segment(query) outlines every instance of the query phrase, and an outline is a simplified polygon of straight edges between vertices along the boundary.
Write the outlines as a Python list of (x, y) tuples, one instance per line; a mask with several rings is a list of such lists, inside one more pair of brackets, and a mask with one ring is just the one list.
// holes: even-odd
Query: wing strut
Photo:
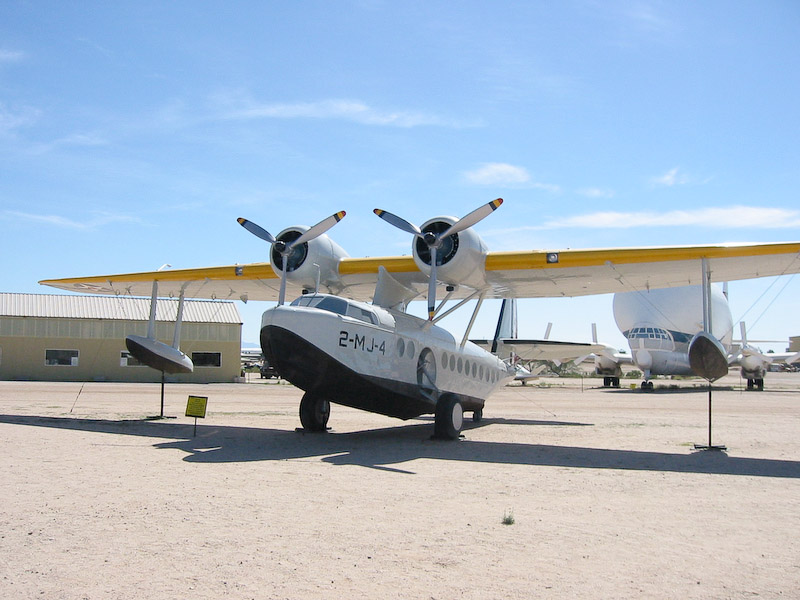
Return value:
[(183, 315), (184, 308), (185, 292), (186, 287), (188, 282), (181, 287), (175, 325), (172, 347), (179, 350), (180, 342), (180, 338)]
[(461, 344), (462, 349), (468, 340), (468, 338), (484, 299), (486, 295), (486, 291), (482, 291), (478, 299), (477, 303), (467, 327), (463, 338)]
[(153, 281), (152, 289), (149, 318), (147, 332), (147, 338), (150, 339), (155, 340), (155, 322), (157, 306), (157, 298), (158, 284), (157, 279)]

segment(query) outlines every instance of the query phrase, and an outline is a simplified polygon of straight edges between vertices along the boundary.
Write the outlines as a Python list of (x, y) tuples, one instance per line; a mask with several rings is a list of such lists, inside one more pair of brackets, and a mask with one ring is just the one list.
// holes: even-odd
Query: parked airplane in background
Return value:
[(518, 310), (516, 298), (502, 300), (495, 336), (492, 340), (480, 339), (471, 340), (477, 345), (492, 352), (514, 367), (516, 372), (515, 379), (523, 383), (537, 376), (547, 366), (543, 363), (532, 371), (522, 365), (536, 361), (548, 361), (558, 365), (572, 361), (578, 363), (591, 355), (605, 350), (605, 346), (598, 344), (549, 340), (549, 334), (553, 323), (549, 323), (543, 339), (532, 339), (518, 338)]
[[(49, 280), (40, 283), (73, 291), (109, 294), (253, 300), (278, 300), (278, 305), (264, 312), (260, 341), (265, 355), (282, 376), (305, 391), (300, 407), (301, 422), (306, 430), (325, 430), (332, 402), (405, 419), (433, 412), (436, 435), (447, 438), (459, 437), (465, 409), (480, 419), (486, 398), (515, 374), (499, 358), (467, 341), (484, 298), (562, 297), (679, 286), (716, 280), (745, 279), (800, 271), (800, 242), (789, 243), (582, 250), (534, 250), (515, 252), (490, 252), (472, 227), (502, 204), (499, 198), (460, 218), (436, 217), (418, 227), (381, 209), (373, 211), (382, 219), (414, 236), (411, 256), (352, 258), (324, 233), (345, 215), (340, 211), (311, 228), (300, 226), (287, 228), (275, 237), (250, 221), (239, 219), (241, 225), (270, 245), (270, 262), (195, 269), (182, 269)], [(182, 312), (179, 307), (173, 347), (151, 337), (137, 341), (144, 351), (135, 357), (156, 368), (189, 368), (182, 357), (173, 356), (179, 347), (178, 331)], [(460, 340), (435, 323), (473, 299), (477, 301), (465, 334)], [(427, 297), (428, 321), (405, 313), (408, 301)], [(704, 343), (695, 346), (701, 359), (715, 359), (717, 350)], [(287, 293), (298, 299), (286, 306)], [(436, 299), (442, 291), (446, 294), (437, 306)], [(451, 299), (460, 301), (444, 311)]]
[[(698, 285), (620, 293), (614, 294), (613, 305), (614, 317), (620, 331), (628, 340), (630, 355), (621, 354), (610, 348), (596, 355), (596, 372), (606, 377), (605, 385), (618, 386), (623, 364), (634, 364), (643, 374), (642, 389), (653, 389), (651, 377), (655, 375), (694, 375), (689, 356), (689, 347), (696, 334), (703, 331), (702, 288)], [(740, 365), (743, 378), (747, 379), (747, 389), (763, 389), (765, 372), (773, 360), (800, 360), (800, 354), (764, 354), (745, 342), (740, 349), (732, 340), (733, 322), (726, 292), (717, 285), (712, 285), (710, 291), (712, 322), (711, 334), (722, 344), (729, 365)]]

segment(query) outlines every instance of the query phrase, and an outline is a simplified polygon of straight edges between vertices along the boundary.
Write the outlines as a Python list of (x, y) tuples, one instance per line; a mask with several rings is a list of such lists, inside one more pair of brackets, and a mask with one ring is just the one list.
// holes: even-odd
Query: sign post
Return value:
[(194, 427), (194, 436), (196, 436), (197, 418), (205, 418), (208, 398), (204, 396), (197, 396), (189, 395), (188, 398), (186, 412), (186, 416), (193, 417), (195, 418)]

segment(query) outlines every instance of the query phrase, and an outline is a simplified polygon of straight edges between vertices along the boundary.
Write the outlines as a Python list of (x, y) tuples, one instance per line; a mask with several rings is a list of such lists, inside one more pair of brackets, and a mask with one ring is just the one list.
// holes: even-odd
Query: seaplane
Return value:
[[(491, 252), (473, 227), (504, 204), (497, 198), (460, 218), (437, 216), (418, 226), (381, 208), (373, 211), (378, 218), (412, 236), (411, 256), (352, 257), (325, 233), (346, 215), (341, 210), (313, 226), (290, 226), (274, 236), (252, 221), (239, 217), (239, 225), (269, 245), (269, 262), (224, 266), (42, 280), (42, 284), (76, 292), (138, 296), (178, 298), (176, 333), (171, 346), (149, 335), (128, 340), (129, 351), (141, 361), (158, 369), (191, 369), (191, 361), (178, 349), (182, 298), (200, 298), (278, 301), (263, 313), (260, 336), (263, 354), (284, 378), (304, 391), (298, 412), (304, 431), (327, 431), (332, 404), (340, 404), (405, 420), (428, 414), (434, 415), (434, 437), (449, 439), (460, 438), (466, 412), (480, 422), (488, 396), (516, 376), (513, 367), (494, 354), (469, 341), (469, 334), (485, 299), (563, 297), (680, 286), (791, 273), (800, 271), (800, 242), (576, 250), (560, 249)], [(709, 332), (700, 332), (694, 341), (700, 368), (711, 378), (719, 372), (719, 345)], [(439, 325), (441, 319), (475, 301), (465, 334), (459, 337)], [(407, 307), (414, 300), (427, 301), (427, 319), (409, 315)]]

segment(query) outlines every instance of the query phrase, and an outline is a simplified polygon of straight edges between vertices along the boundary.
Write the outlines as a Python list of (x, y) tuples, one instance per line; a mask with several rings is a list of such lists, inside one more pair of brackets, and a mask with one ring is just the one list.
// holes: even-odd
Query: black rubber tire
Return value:
[(306, 431), (317, 432), (326, 431), (330, 413), (330, 403), (327, 399), (315, 394), (307, 393), (302, 397), (299, 410), (299, 414), (302, 426)]
[(454, 440), (459, 438), (463, 422), (463, 408), (457, 395), (450, 393), (446, 393), (441, 395), (437, 402), (435, 416), (434, 438)]
[(473, 416), (472, 418), (474, 423), (479, 423), (482, 421), (483, 417), (483, 408), (473, 411)]

